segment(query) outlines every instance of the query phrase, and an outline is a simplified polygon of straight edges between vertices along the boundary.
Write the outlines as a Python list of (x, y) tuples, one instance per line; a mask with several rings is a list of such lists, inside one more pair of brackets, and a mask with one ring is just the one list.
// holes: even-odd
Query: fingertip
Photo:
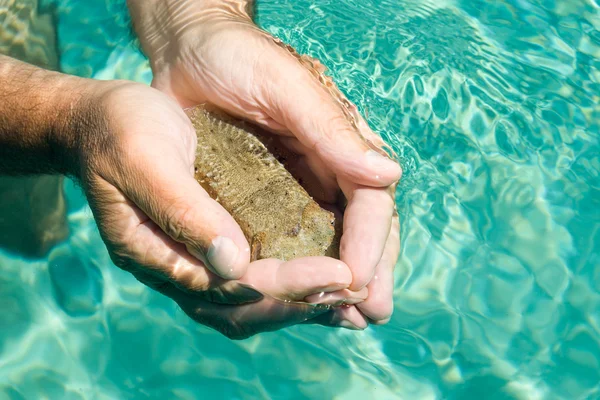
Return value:
[(391, 315), (390, 317), (380, 320), (372, 320), (371, 323), (375, 325), (384, 325), (390, 322), (391, 318)]
[(371, 301), (362, 303), (357, 306), (361, 312), (368, 316), (369, 319), (375, 324), (385, 324), (390, 320), (393, 313), (393, 300), (389, 300), (377, 301)]
[(340, 257), (351, 269), (353, 276), (353, 281), (350, 287), (351, 290), (359, 290), (370, 282), (374, 276), (377, 265), (380, 263), (388, 241), (394, 210), (394, 202), (387, 190), (382, 188), (371, 188), (347, 185), (347, 182), (339, 182), (349, 201), (344, 214), (344, 230), (340, 245)]
[(340, 261), (340, 262), (336, 263), (336, 280), (337, 284), (336, 285), (338, 290), (349, 288), (353, 280), (352, 272), (348, 266), (344, 263)]
[[(297, 284), (303, 283), (309, 286), (321, 281), (322, 286), (319, 287), (324, 291), (329, 292), (348, 288), (352, 281), (352, 273), (349, 267), (342, 261), (328, 257), (317, 256), (315, 257), (307, 257), (299, 258), (284, 262), (281, 266), (283, 271), (288, 275), (288, 279), (294, 276)], [(300, 271), (305, 271), (302, 278), (298, 273)]]
[(356, 292), (361, 290), (366, 287), (373, 277), (375, 271), (365, 270), (360, 270), (355, 272), (355, 275), (351, 283), (349, 284), (348, 289)]
[(231, 238), (224, 236), (217, 236), (212, 240), (207, 252), (206, 257), (209, 266), (216, 274), (225, 279), (239, 279), (246, 273), (248, 265), (248, 257), (249, 250), (247, 246), (240, 248)]
[(402, 175), (402, 168), (397, 162), (374, 150), (370, 149), (365, 151), (363, 145), (356, 145), (349, 148), (343, 149), (342, 146), (326, 145), (322, 144), (317, 150), (320, 158), (329, 161), (329, 165), (339, 178), (344, 178), (353, 183), (365, 186), (378, 188), (387, 187), (398, 182)]
[(246, 274), (249, 263), (249, 247), (246, 245), (241, 247), (228, 237), (222, 236), (217, 236), (211, 242), (205, 254), (194, 246), (186, 245), (188, 252), (196, 258), (202, 261), (209, 270), (220, 277), (229, 280), (239, 279)]
[(313, 294), (323, 292), (327, 293), (336, 291), (346, 289), (352, 280), (352, 275), (350, 269), (342, 261), (327, 257), (303, 257), (284, 262), (278, 266), (276, 284), (277, 282), (277, 290), (288, 296), (295, 300), (301, 301), (306, 297)]
[(381, 281), (380, 276), (375, 276), (372, 282), (369, 286), (369, 296), (366, 301), (357, 305), (358, 309), (369, 318), (369, 320), (376, 324), (384, 324), (389, 321), (394, 311), (393, 288), (393, 277), (387, 277), (388, 281)]
[(388, 157), (375, 150), (369, 149), (364, 156), (366, 169), (371, 171), (371, 175), (366, 177), (372, 180), (375, 185), (387, 186), (392, 184), (400, 179), (402, 175), (402, 169), (399, 164)]
[(367, 328), (369, 324), (368, 320), (364, 316), (356, 306), (348, 305), (347, 306), (343, 306), (335, 310), (338, 315), (337, 317), (339, 320), (338, 326), (348, 329), (355, 330), (363, 330)]

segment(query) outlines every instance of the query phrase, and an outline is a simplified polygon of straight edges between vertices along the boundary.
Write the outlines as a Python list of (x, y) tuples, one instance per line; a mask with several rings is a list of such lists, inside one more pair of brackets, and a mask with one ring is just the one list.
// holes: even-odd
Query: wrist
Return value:
[(68, 128), (69, 122), (75, 112), (76, 106), (92, 81), (42, 69), (5, 56), (0, 56), (0, 122), (0, 173), (17, 174), (56, 173), (72, 174), (73, 147), (76, 139)]
[(48, 103), (53, 105), (52, 109), (55, 116), (50, 127), (50, 132), (47, 136), (47, 144), (52, 158), (51, 162), (58, 172), (75, 177), (79, 176), (82, 143), (84, 137), (90, 133), (81, 126), (84, 119), (86, 105), (90, 102), (93, 93), (96, 89), (97, 83), (93, 80), (64, 75), (56, 86), (56, 90)]
[(142, 50), (149, 57), (153, 73), (161, 69), (167, 62), (176, 58), (181, 49), (185, 48), (185, 43), (189, 37), (201, 34), (197, 30), (211, 23), (235, 19), (251, 21), (250, 10), (254, 0), (127, 0), (133, 26), (139, 38)]
[(90, 169), (93, 169), (99, 155), (109, 150), (115, 134), (111, 125), (114, 116), (112, 103), (120, 88), (127, 86), (144, 86), (137, 83), (121, 80), (107, 81), (87, 79), (80, 79), (81, 81), (72, 91), (67, 101), (62, 103), (62, 116), (57, 120), (55, 149), (58, 161), (66, 173), (79, 180), (86, 179)]

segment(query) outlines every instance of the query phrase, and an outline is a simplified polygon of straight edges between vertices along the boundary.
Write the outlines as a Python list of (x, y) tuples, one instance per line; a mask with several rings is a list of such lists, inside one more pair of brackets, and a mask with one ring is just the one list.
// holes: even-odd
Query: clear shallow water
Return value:
[[(402, 220), (403, 251), (397, 267), (394, 316), (389, 324), (359, 333), (314, 327), (296, 327), (234, 343), (192, 322), (168, 300), (146, 289), (111, 264), (79, 191), (68, 184), (72, 237), (46, 260), (31, 263), (0, 253), (0, 398), (202, 398), (210, 394), (226, 398), (584, 399), (600, 397), (600, 18), (599, 5), (593, 1), (432, 1), (369, 0), (365, 1), (258, 1), (259, 24), (303, 52), (321, 59), (344, 92), (369, 116), (369, 121), (401, 155), (405, 174), (396, 199)], [(117, 77), (148, 82), (151, 78), (146, 62), (128, 42), (124, 5), (118, 2), (65, 0), (57, 3), (61, 68), (66, 72), (106, 79)]]

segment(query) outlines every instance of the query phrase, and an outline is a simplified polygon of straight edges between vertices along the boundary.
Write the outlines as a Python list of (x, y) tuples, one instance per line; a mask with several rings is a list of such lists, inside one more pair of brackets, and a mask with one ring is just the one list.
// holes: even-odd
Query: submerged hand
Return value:
[[(206, 102), (214, 104), (232, 114), (258, 123), (278, 136), (281, 143), (301, 157), (299, 172), (309, 192), (323, 203), (335, 203), (341, 191), (348, 201), (344, 214), (344, 229), (341, 244), (341, 260), (350, 267), (353, 279), (349, 289), (356, 291), (366, 286), (369, 293), (368, 300), (355, 307), (348, 307), (322, 317), (319, 322), (332, 325), (347, 325), (364, 328), (369, 320), (378, 323), (387, 322), (392, 312), (393, 269), (399, 253), (398, 221), (394, 209), (394, 192), (390, 189), (400, 177), (401, 171), (398, 165), (380, 154), (381, 139), (372, 132), (353, 106), (338, 92), (333, 83), (321, 74), (323, 67), (315, 60), (298, 56), (254, 24), (249, 13), (251, 1), (211, 0), (200, 2), (182, 0), (150, 1), (129, 0), (134, 22), (144, 49), (150, 58), (154, 75), (153, 86), (168, 94), (184, 107)], [(316, 302), (323, 297), (313, 296), (309, 299)]]
[(288, 262), (265, 260), (249, 264), (248, 244), (240, 228), (230, 215), (206, 193), (193, 177), (196, 142), (196, 134), (188, 118), (178, 104), (157, 90), (133, 83), (115, 82), (97, 82), (75, 109), (68, 128), (78, 138), (76, 175), (82, 183), (103, 239), (115, 264), (131, 273), (143, 283), (171, 297), (194, 319), (233, 338), (243, 338), (261, 331), (277, 329), (307, 320), (327, 311), (327, 307), (317, 307), (306, 304), (292, 305), (280, 301), (301, 301), (314, 293), (338, 291), (348, 287), (353, 279), (350, 270), (343, 262), (323, 257), (298, 259)]

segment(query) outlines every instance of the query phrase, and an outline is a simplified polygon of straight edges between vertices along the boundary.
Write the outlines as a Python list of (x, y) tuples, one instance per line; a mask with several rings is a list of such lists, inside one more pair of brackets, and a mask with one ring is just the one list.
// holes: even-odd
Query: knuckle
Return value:
[(348, 124), (342, 113), (329, 111), (326, 112), (331, 115), (325, 115), (322, 121), (325, 121), (321, 130), (314, 142), (314, 149), (318, 152), (329, 151), (333, 141), (337, 138), (347, 137), (348, 135), (352, 134), (347, 127)]
[(165, 233), (177, 242), (185, 242), (188, 238), (189, 227), (196, 219), (195, 211), (188, 206), (181, 206), (180, 202), (176, 202), (166, 212), (164, 227)]

